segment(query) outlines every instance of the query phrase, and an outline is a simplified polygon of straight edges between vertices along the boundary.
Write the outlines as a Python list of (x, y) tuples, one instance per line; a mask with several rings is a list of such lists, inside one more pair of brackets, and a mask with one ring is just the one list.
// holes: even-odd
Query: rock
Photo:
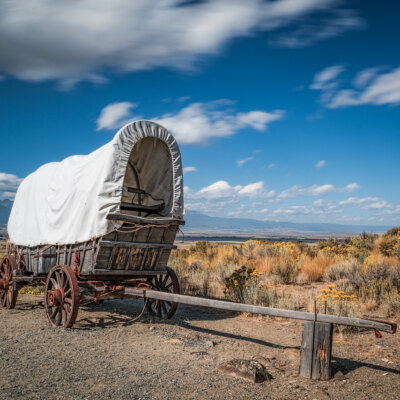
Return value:
[(204, 346), (208, 348), (213, 348), (216, 344), (217, 343), (211, 340), (208, 340), (204, 342)]
[(264, 365), (255, 360), (235, 359), (222, 363), (217, 368), (222, 372), (232, 376), (238, 377), (249, 381), (255, 383), (260, 383), (273, 378), (267, 371)]

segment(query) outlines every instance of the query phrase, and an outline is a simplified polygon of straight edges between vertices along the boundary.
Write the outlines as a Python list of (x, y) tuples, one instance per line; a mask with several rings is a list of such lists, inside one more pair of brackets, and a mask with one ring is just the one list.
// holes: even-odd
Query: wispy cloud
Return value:
[(286, 198), (302, 196), (316, 196), (325, 195), (331, 192), (351, 192), (360, 187), (357, 183), (352, 183), (340, 188), (336, 187), (331, 184), (318, 185), (314, 185), (306, 187), (299, 185), (295, 185), (290, 188), (283, 191), (279, 194), (279, 198)]
[(328, 90), (332, 89), (338, 85), (336, 80), (341, 73), (345, 70), (343, 65), (335, 65), (326, 68), (315, 75), (313, 81), (310, 86), (310, 89), (317, 90)]
[(237, 161), (237, 165), (240, 167), (244, 165), (246, 163), (252, 160), (254, 160), (254, 158), (255, 157), (251, 156), (243, 159), (241, 159)]
[(317, 19), (301, 25), (300, 27), (292, 31), (282, 33), (272, 40), (271, 43), (280, 47), (297, 48), (301, 48), (313, 45), (323, 40), (332, 38), (343, 35), (346, 32), (353, 30), (359, 30), (366, 27), (366, 23), (354, 10), (343, 9), (339, 10), (336, 10), (331, 14), (325, 17)]
[(350, 106), (354, 106), (366, 104), (377, 105), (400, 105), (400, 67), (389, 72), (378, 74), (376, 69), (370, 69), (362, 71), (356, 76), (356, 86), (361, 89), (357, 90), (354, 88), (341, 90), (336, 93), (328, 104), (328, 108), (336, 108)]
[(358, 197), (349, 197), (348, 199), (340, 201), (339, 204), (339, 205), (358, 206), (367, 203), (375, 202), (380, 200), (380, 198), (376, 197), (356, 198)]
[(197, 170), (197, 168), (193, 166), (187, 166), (189, 167), (184, 167), (183, 169), (183, 173), (185, 174), (191, 172), (196, 172)]
[(343, 72), (344, 67), (337, 65), (326, 68), (315, 76), (310, 88), (321, 92), (320, 100), (327, 108), (338, 108), (351, 106), (368, 105), (400, 105), (400, 67), (393, 69), (390, 71), (383, 72), (384, 67), (380, 66), (365, 69), (358, 72), (352, 82), (351, 87), (343, 88), (343, 81), (338, 80), (339, 75)]
[(319, 160), (315, 165), (316, 168), (322, 168), (326, 166), (326, 160)]
[[(2, 56), (0, 60), (0, 71), (21, 79), (33, 81), (61, 80), (70, 85), (83, 80), (100, 82), (102, 71), (128, 72), (163, 67), (192, 69), (199, 57), (218, 53), (223, 46), (234, 38), (248, 36), (260, 31), (270, 31), (293, 24), (298, 26), (304, 18), (316, 12), (323, 12), (337, 9), (340, 0), (308, 0), (304, 1), (288, 0), (265, 1), (259, 0), (236, 1), (220, 0), (189, 1), (169, 0), (163, 2), (116, 0), (112, 2), (104, 0), (81, 0), (77, 9), (75, 2), (43, 0), (36, 1), (20, 0), (16, 2), (4, 1), (0, 3), (0, 48)], [(346, 23), (336, 23), (342, 31)], [(329, 32), (326, 37), (333, 36)]]
[(101, 130), (105, 129), (110, 130), (118, 129), (135, 118), (131, 112), (132, 109), (137, 107), (137, 103), (125, 102), (119, 102), (110, 104), (103, 108), (97, 120), (97, 130)]

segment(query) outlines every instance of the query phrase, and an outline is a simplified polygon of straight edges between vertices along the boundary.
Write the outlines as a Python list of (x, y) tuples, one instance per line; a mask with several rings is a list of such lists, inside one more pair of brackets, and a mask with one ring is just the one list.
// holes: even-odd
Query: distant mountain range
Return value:
[(386, 232), (392, 226), (356, 225), (349, 225), (329, 223), (302, 223), (288, 222), (266, 221), (252, 219), (236, 218), (213, 217), (191, 210), (187, 210), (184, 218), (186, 222), (183, 228), (184, 233), (209, 234), (261, 234), (265, 235), (272, 234), (297, 234), (301, 233), (310, 234), (358, 234), (362, 232), (372, 232), (377, 233)]
[[(372, 232), (379, 233), (387, 231), (392, 226), (358, 225), (350, 225), (327, 223), (302, 223), (288, 222), (266, 221), (252, 219), (236, 218), (213, 217), (191, 210), (187, 210), (184, 218), (186, 222), (183, 228), (184, 234), (214, 234), (233, 235), (240, 234), (247, 235), (251, 234), (270, 235), (293, 234), (314, 234), (318, 235), (327, 234), (357, 234), (363, 232)], [(0, 227), (4, 231), (8, 220), (12, 205), (12, 201), (8, 200), (0, 200)]]

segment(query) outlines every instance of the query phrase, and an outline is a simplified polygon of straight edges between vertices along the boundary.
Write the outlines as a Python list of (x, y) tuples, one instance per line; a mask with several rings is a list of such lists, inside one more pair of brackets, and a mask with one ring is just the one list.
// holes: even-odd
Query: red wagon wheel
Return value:
[(78, 283), (75, 275), (71, 268), (65, 265), (57, 265), (51, 269), (47, 276), (44, 295), (46, 315), (51, 325), (55, 327), (59, 327), (70, 328), (74, 323), (78, 313), (80, 301), (80, 295)]
[[(152, 276), (148, 281), (154, 290), (156, 290), (178, 294), (180, 293), (179, 281), (175, 273), (172, 269), (167, 267), (167, 273), (165, 274)], [(147, 299), (147, 308), (151, 313), (159, 318), (166, 319), (170, 319), (175, 313), (178, 307), (178, 303), (174, 302), (152, 299)]]
[(14, 287), (12, 282), (13, 274), (13, 270), (19, 269), (17, 263), (14, 257), (10, 255), (5, 255), (2, 260), (0, 267), (0, 307), (3, 308), (11, 309), (15, 308), (16, 303), (18, 295), (18, 290), (14, 290)]

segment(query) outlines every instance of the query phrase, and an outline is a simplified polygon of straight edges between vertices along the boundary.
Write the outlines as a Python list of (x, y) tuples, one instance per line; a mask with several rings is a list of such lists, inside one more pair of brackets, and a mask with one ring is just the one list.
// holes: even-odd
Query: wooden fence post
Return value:
[(331, 378), (331, 361), (332, 347), (333, 325), (329, 323), (310, 321), (305, 321), (301, 349), (299, 374), (301, 376), (313, 379), (328, 380)]

